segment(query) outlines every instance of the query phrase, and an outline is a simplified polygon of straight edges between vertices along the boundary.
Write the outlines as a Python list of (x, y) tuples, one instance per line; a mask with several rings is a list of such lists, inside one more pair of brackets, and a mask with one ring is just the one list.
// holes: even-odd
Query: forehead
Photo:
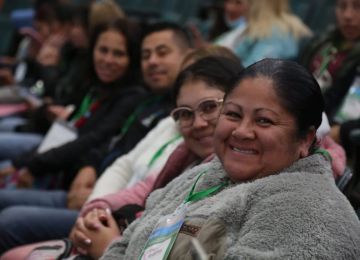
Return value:
[(142, 43), (142, 50), (149, 50), (154, 49), (160, 46), (166, 46), (170, 48), (180, 48), (177, 43), (174, 36), (174, 32), (170, 30), (166, 30), (162, 31), (156, 32), (150, 34), (145, 37)]
[(117, 31), (111, 30), (107, 31), (105, 31), (99, 35), (99, 36), (96, 43), (97, 45), (100, 44), (112, 45), (122, 47), (120, 46), (125, 45), (126, 40), (122, 33)]
[(177, 103), (178, 106), (183, 105), (196, 105), (199, 101), (210, 98), (222, 98), (224, 95), (224, 91), (218, 88), (210, 86), (208, 83), (202, 80), (189, 80), (183, 84), (176, 99)]
[(246, 78), (240, 81), (226, 99), (226, 102), (230, 101), (233, 103), (238, 104), (242, 106), (253, 107), (257, 107), (261, 106), (268, 107), (281, 107), (281, 103), (280, 99), (277, 94), (273, 85), (273, 81), (271, 79), (263, 77), (256, 77), (254, 78)]

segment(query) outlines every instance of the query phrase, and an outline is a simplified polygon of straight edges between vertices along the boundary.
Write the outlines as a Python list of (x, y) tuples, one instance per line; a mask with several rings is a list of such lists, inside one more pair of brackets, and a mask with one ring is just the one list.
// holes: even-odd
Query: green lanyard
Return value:
[(202, 175), (206, 173), (206, 170), (203, 170), (198, 176), (189, 193), (187, 197), (185, 198), (184, 203), (192, 202), (196, 201), (201, 200), (217, 192), (225, 187), (229, 184), (229, 181), (228, 180), (216, 186), (197, 192), (194, 192), (196, 185)]
[(121, 130), (120, 136), (124, 136), (128, 131), (130, 127), (134, 122), (139, 114), (150, 104), (154, 102), (159, 101), (162, 97), (162, 96), (154, 98), (150, 99), (149, 99), (144, 102), (138, 106), (134, 112), (127, 118)]
[(161, 146), (155, 153), (148, 164), (148, 168), (151, 168), (153, 165), (163, 153), (167, 146), (172, 143), (179, 139), (182, 136), (179, 134)]
[(319, 148), (315, 150), (314, 153), (322, 154), (328, 161), (332, 162), (332, 158), (330, 154), (327, 150)]
[(330, 63), (331, 62), (338, 51), (334, 46), (330, 45), (321, 52), (321, 55), (322, 59), (321, 64), (319, 70), (319, 76), (322, 76), (324, 72)]
[(81, 104), (78, 112), (72, 117), (72, 121), (76, 121), (78, 119), (88, 111), (93, 101), (92, 95), (89, 92), (84, 98)]

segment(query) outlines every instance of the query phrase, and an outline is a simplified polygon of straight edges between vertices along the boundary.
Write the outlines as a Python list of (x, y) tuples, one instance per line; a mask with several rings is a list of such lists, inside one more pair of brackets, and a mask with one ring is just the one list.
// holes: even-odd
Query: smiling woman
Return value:
[[(237, 85), (227, 96), (219, 121), (216, 133), (216, 151), (228, 174), (233, 181), (248, 181), (276, 173), (289, 166), (296, 161), (309, 155), (310, 148), (315, 139), (315, 129), (321, 124), (321, 113), (323, 106), (321, 95), (317, 88), (317, 84), (303, 72), (299, 70), (299, 84), (288, 84), (291, 69), (296, 70), (295, 66), (290, 67), (287, 71), (274, 71), (267, 68), (272, 62), (263, 62), (261, 66), (254, 66), (242, 75)], [(312, 102), (311, 111), (308, 111), (308, 104), (307, 95), (300, 93), (305, 83), (313, 87), (312, 92), (318, 96), (319, 102)], [(302, 120), (303, 116), (298, 115), (296, 111), (302, 111), (305, 115), (311, 113), (318, 116), (310, 120)], [(298, 100), (298, 106), (288, 106), (286, 100)], [(257, 75), (253, 75), (256, 70)], [(320, 112), (320, 115), (315, 112)]]
[(98, 77), (102, 82), (108, 83), (112, 82), (116, 80), (125, 74), (129, 64), (130, 60), (128, 54), (125, 36), (120, 32), (113, 30), (109, 30), (100, 35), (94, 49), (94, 58), (95, 70)]
[[(280, 60), (266, 59), (254, 64), (241, 72), (236, 83), (226, 94), (223, 107), (215, 132), (214, 141), (217, 158), (208, 163), (193, 168), (171, 182), (165, 188), (152, 193), (148, 199), (143, 217), (130, 226), (122, 239), (112, 244), (102, 259), (146, 259), (146, 255), (151, 253), (157, 257), (150, 259), (197, 259), (192, 241), (195, 236), (209, 258), (218, 259), (360, 259), (360, 224), (354, 211), (346, 199), (335, 186), (328, 158), (315, 149), (316, 131), (322, 121), (323, 103), (320, 89), (314, 78), (302, 67), (295, 62)], [(195, 102), (184, 114), (184, 119), (194, 116), (192, 126), (206, 114)], [(174, 239), (170, 241), (158, 235), (159, 226), (165, 231), (169, 231)], [(172, 227), (161, 222), (166, 215), (167, 222), (176, 221), (181, 224), (174, 233)], [(181, 126), (181, 113), (177, 117)]]

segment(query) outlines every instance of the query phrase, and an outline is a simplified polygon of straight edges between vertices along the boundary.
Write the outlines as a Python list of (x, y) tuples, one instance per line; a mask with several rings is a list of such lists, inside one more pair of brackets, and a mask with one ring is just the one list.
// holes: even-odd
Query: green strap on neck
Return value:
[(187, 197), (185, 198), (184, 203), (192, 202), (196, 201), (201, 200), (217, 192), (225, 187), (229, 184), (229, 181), (225, 181), (222, 183), (213, 187), (197, 192), (194, 192), (196, 185), (201, 177), (206, 173), (206, 170), (203, 170), (198, 176), (189, 193)]
[(77, 113), (72, 117), (72, 121), (76, 121), (77, 120), (82, 116), (88, 111), (90, 107), (93, 102), (94, 98), (93, 100), (91, 93), (88, 93), (84, 98)]
[(330, 63), (333, 59), (335, 54), (338, 52), (337, 48), (331, 45), (330, 45), (321, 52), (321, 55), (322, 59), (321, 64), (319, 70), (319, 76), (322, 76), (324, 72)]
[(327, 150), (319, 148), (315, 150), (314, 153), (314, 154), (319, 153), (317, 154), (322, 154), (327, 160), (331, 162), (332, 160), (332, 158), (330, 154)]
[(181, 138), (181, 135), (179, 134), (161, 146), (155, 153), (148, 164), (148, 168), (151, 168), (153, 165), (163, 153), (167, 146), (174, 142), (180, 138)]

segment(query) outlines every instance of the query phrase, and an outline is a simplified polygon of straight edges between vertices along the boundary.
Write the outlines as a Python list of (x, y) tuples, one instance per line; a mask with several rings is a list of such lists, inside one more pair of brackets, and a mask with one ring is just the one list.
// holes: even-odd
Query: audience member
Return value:
[(360, 51), (360, 1), (356, 0), (336, 0), (335, 12), (337, 24), (335, 28), (314, 39), (306, 49), (300, 58), (302, 63), (312, 72), (319, 83), (324, 95), (325, 105), (325, 110), (332, 126), (331, 135), (335, 141), (343, 145), (348, 155), (350, 155), (353, 148), (349, 138), (351, 130), (360, 127), (358, 120), (360, 116), (360, 111), (356, 109), (356, 101), (353, 105), (346, 101), (347, 97), (358, 87), (356, 79), (358, 74)]
[[(125, 231), (121, 239), (111, 244), (101, 259), (147, 259), (152, 253), (152, 258), (183, 259), (193, 259), (200, 246), (206, 255), (218, 259), (245, 258), (262, 258), (266, 259), (281, 258), (336, 258), (357, 259), (360, 255), (360, 223), (353, 209), (345, 197), (337, 188), (331, 175), (330, 162), (324, 154), (319, 154), (313, 145), (316, 139), (316, 128), (321, 124), (323, 101), (320, 89), (314, 78), (302, 67), (291, 61), (265, 59), (246, 68), (240, 75), (236, 84), (227, 92), (214, 136), (215, 151), (217, 156), (211, 162), (193, 168), (172, 181), (164, 188), (153, 192), (147, 200), (145, 210), (141, 218), (130, 225)], [(193, 246), (194, 236), (199, 243)], [(169, 230), (166, 234), (158, 230)]]
[[(275, 0), (271, 1), (263, 0), (240, 0), (236, 1), (225, 1), (224, 6), (225, 17), (239, 18), (233, 22), (238, 26), (218, 37), (213, 43), (225, 46), (231, 49), (242, 61), (245, 67), (263, 58), (276, 58), (293, 59), (298, 56), (300, 41), (311, 35), (309, 28), (296, 16), (290, 12), (288, 0)], [(199, 43), (199, 33), (194, 31), (195, 41)]]
[[(89, 85), (89, 91), (81, 108), (74, 112), (70, 119), (72, 123), (78, 130), (79, 136), (76, 140), (45, 152), (28, 157), (27, 168), (20, 170), (24, 173), (19, 176), (19, 185), (30, 187), (34, 179), (38, 182), (44, 181), (43, 176), (52, 172), (57, 173), (53, 178), (59, 175), (60, 170), (65, 171), (63, 183), (58, 183), (59, 188), (66, 188), (73, 178), (72, 172), (76, 166), (77, 160), (92, 148), (98, 146), (107, 141), (120, 130), (138, 102), (144, 99), (144, 89), (129, 84), (127, 70), (131, 61), (130, 54), (130, 42), (127, 42), (127, 34), (125, 22), (117, 20), (109, 24), (99, 25), (95, 31), (90, 44), (93, 54), (89, 76), (85, 78), (84, 83)], [(36, 217), (30, 218), (37, 213), (36, 207), (30, 208), (22, 206), (5, 209), (1, 213), (1, 251), (5, 250), (14, 243), (23, 243), (17, 239), (12, 241), (14, 233), (19, 238), (32, 241), (38, 237), (46, 236), (49, 226), (46, 221), (54, 220), (59, 216), (57, 228), (66, 234), (68, 230), (65, 226), (72, 225), (74, 221), (67, 222), (67, 218), (59, 215), (54, 212), (50, 212), (38, 221)], [(1, 210), (11, 205), (34, 205), (48, 207), (61, 207), (66, 203), (66, 193), (53, 197), (47, 196), (45, 191), (39, 194), (30, 190), (1, 190)], [(25, 227), (20, 227), (20, 219), (24, 220), (23, 224), (32, 230), (29, 230)], [(10, 222), (17, 223), (12, 228)], [(16, 216), (21, 218), (15, 220)]]

